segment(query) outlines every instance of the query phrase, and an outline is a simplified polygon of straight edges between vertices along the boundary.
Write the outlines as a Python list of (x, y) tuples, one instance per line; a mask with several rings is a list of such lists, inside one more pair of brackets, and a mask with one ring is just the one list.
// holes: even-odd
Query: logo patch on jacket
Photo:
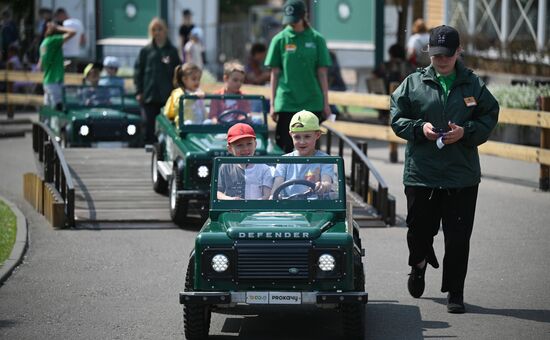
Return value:
[(285, 45), (285, 51), (288, 52), (295, 52), (297, 48), (298, 47), (294, 44), (293, 44), (290, 43)]
[(464, 100), (466, 106), (469, 107), (477, 106), (477, 102), (474, 97), (465, 97)]

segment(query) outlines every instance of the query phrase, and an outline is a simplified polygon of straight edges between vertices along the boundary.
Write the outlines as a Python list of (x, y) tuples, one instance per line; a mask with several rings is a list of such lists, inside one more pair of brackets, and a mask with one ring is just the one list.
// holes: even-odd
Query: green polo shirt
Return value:
[(59, 34), (53, 34), (44, 39), (40, 46), (41, 67), (44, 72), (43, 84), (62, 83), (64, 80), (64, 71), (63, 52), (62, 48), (64, 40), (63, 39), (63, 35)]
[(437, 73), (437, 78), (440, 84), (444, 91), (444, 98), (446, 103), (447, 99), (447, 98), (453, 83), (456, 79), (456, 72), (454, 72), (450, 74), (446, 76), (445, 76), (438, 74)]
[(304, 109), (315, 112), (321, 112), (324, 107), (324, 100), (322, 92), (317, 76), (317, 70), (321, 67), (327, 67), (331, 65), (331, 60), (325, 39), (318, 32), (311, 28), (307, 28), (302, 32), (295, 32), (291, 26), (287, 26), (272, 39), (264, 64), (269, 67), (276, 67), (280, 70), (274, 105), (275, 112), (296, 112)]

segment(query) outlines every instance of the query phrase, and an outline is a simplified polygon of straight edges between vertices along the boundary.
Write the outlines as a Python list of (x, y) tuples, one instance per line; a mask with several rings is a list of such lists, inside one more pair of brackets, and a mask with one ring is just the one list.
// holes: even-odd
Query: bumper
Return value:
[[(225, 304), (265, 305), (271, 303), (247, 303), (247, 292), (192, 292), (180, 292), (180, 304), (205, 304), (214, 305)], [(324, 305), (346, 303), (351, 303), (364, 304), (368, 303), (368, 292), (309, 292), (292, 292), (293, 294), (297, 293), (301, 295), (300, 303), (293, 303), (291, 304), (312, 305)], [(250, 292), (253, 293), (270, 294), (270, 292)]]
[(205, 190), (178, 190), (177, 193), (178, 196), (183, 197), (189, 199), (204, 200), (209, 201), (209, 191)]

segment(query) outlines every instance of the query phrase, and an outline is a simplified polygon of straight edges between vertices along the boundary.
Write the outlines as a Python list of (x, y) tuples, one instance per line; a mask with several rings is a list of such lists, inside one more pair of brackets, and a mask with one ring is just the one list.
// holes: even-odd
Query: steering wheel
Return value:
[[(314, 194), (315, 184), (310, 181), (302, 179), (291, 179), (293, 180), (288, 180), (282, 183), (273, 193), (273, 199), (276, 200), (282, 199), (286, 200), (300, 198), (306, 198), (311, 195)], [(293, 185), (301, 185), (309, 187), (312, 190), (307, 190), (301, 193), (296, 193), (289, 196), (281, 198), (279, 197), (282, 190)]]
[(248, 114), (244, 111), (236, 109), (229, 109), (224, 111), (218, 115), (218, 121), (225, 123), (241, 122), (249, 120), (248, 119)]

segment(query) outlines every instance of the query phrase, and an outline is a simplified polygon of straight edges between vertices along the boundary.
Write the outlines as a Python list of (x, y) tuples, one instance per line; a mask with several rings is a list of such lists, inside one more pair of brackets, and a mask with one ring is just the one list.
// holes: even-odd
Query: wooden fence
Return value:
[[(545, 111), (513, 109), (501, 107), (498, 123), (536, 127), (541, 129), (541, 138), (539, 147), (528, 146), (491, 141), (485, 143), (479, 147), (480, 153), (511, 159), (532, 162), (540, 164), (539, 188), (543, 190), (549, 191), (550, 175), (550, 98), (542, 98), (541, 106)], [(325, 122), (326, 125), (352, 138), (371, 139), (386, 141), (392, 143), (406, 143), (396, 136), (389, 126), (351, 122), (337, 121), (335, 122)], [(389, 96), (385, 95), (329, 91), (330, 104), (353, 106), (384, 110), (389, 110)], [(3, 94), (5, 104), (9, 107), (14, 104), (42, 106), (43, 100), (42, 95), (20, 94), (10, 93), (8, 84), (8, 92)], [(20, 71), (5, 71), (3, 79), (9, 84), (13, 82), (23, 82), (42, 83), (43, 74)], [(242, 89), (245, 93), (265, 95), (268, 99), (270, 96), (270, 88), (261, 86), (244, 85)], [(65, 74), (65, 84), (82, 84), (82, 75), (77, 74)], [(202, 84), (201, 87), (205, 92), (209, 93), (222, 87), (222, 83)], [(132, 79), (127, 79), (125, 84), (128, 90), (133, 88)]]

